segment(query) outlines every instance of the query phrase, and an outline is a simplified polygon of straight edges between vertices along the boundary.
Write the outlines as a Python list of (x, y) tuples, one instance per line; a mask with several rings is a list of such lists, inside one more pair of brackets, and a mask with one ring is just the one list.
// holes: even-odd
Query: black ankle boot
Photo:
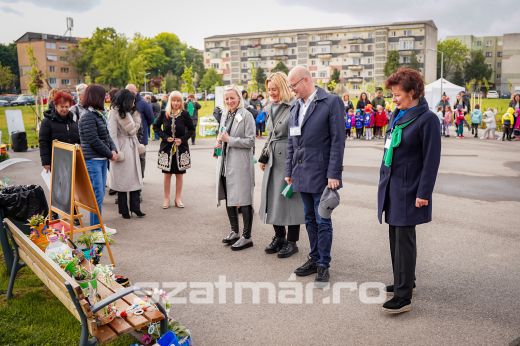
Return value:
[(243, 206), (240, 208), (242, 212), (244, 226), (243, 233), (243, 237), (247, 239), (251, 238), (252, 225), (253, 221), (253, 209), (251, 205), (247, 206)]
[(299, 251), (298, 247), (296, 246), (296, 242), (288, 241), (286, 241), (283, 246), (278, 253), (277, 257), (280, 258), (287, 258), (291, 256)]
[(285, 242), (285, 238), (280, 238), (276, 236), (274, 236), (271, 243), (265, 248), (265, 252), (268, 254), (273, 254), (278, 252), (282, 249)]

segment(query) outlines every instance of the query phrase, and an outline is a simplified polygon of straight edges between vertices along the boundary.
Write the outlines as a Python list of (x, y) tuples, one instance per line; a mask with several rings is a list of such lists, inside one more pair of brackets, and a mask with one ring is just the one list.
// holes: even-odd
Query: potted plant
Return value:
[[(101, 254), (103, 249), (103, 245), (94, 243), (99, 236), (91, 232), (85, 232), (77, 239), (76, 243), (84, 245), (81, 250), (84, 254), (85, 258), (88, 260), (92, 260), (93, 264), (98, 264), (100, 260)], [(109, 243), (112, 244), (113, 240), (109, 234), (106, 234)]]
[(69, 273), (78, 283), (82, 290), (85, 297), (94, 296), (97, 289), (97, 272), (94, 267), (92, 270), (88, 270), (81, 265), (79, 260), (76, 256), (72, 260), (65, 264), (65, 271)]
[(44, 216), (40, 214), (36, 214), (27, 220), (31, 230), (30, 237), (31, 241), (32, 240), (36, 239), (42, 236), (42, 232), (46, 226), (45, 222), (45, 218)]

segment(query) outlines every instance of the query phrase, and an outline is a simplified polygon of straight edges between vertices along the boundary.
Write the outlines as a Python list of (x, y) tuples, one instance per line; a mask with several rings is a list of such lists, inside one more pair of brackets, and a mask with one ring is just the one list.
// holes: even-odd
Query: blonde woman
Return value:
[(195, 130), (191, 119), (188, 112), (184, 110), (184, 105), (182, 95), (179, 91), (173, 91), (169, 96), (165, 111), (156, 119), (153, 126), (154, 132), (158, 134), (161, 139), (159, 154), (158, 166), (164, 174), (164, 190), (163, 209), (170, 208), (170, 196), (171, 180), (172, 174), (175, 174), (176, 182), (175, 200), (174, 205), (178, 208), (184, 208), (181, 198), (183, 183), (183, 175), (191, 165), (191, 161), (188, 141)]
[[(217, 148), (221, 153), (217, 158), (217, 204), (220, 205), (220, 201), (226, 200), (226, 207), (231, 229), (230, 234), (221, 241), (230, 246), (233, 251), (242, 250), (253, 246), (251, 235), (253, 216), (253, 200), (254, 178), (253, 150), (255, 143), (255, 121), (251, 113), (245, 109), (241, 93), (235, 86), (229, 86), (225, 89), (224, 96), (225, 109), (221, 117), (219, 134), (217, 138)], [(238, 207), (242, 213), (244, 225), (242, 236), (239, 235)]]
[(290, 198), (283, 197), (280, 193), (284, 187), (285, 169), (289, 131), (290, 108), (293, 102), (292, 94), (288, 86), (287, 77), (283, 72), (275, 72), (268, 77), (265, 83), (266, 89), (269, 96), (269, 102), (266, 107), (269, 116), (267, 124), (269, 135), (262, 153), (263, 158), (259, 159), (261, 169), (264, 173), (262, 187), (261, 203), (259, 212), (261, 219), (264, 223), (273, 225), (275, 234), (270, 244), (265, 248), (265, 252), (269, 254), (277, 253), (278, 258), (288, 258), (299, 251), (296, 243), (299, 239), (300, 225), (305, 223), (302, 200), (297, 192)]

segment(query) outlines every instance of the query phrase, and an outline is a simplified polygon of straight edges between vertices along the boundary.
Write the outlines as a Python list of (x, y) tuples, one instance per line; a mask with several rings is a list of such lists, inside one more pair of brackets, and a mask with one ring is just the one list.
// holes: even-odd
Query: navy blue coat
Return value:
[(114, 143), (109, 134), (106, 121), (103, 116), (99, 111), (90, 108), (80, 119), (78, 124), (81, 146), (85, 159), (88, 160), (96, 158), (105, 158), (110, 159), (112, 156), (112, 151), (117, 151)]
[(141, 124), (142, 134), (139, 138), (139, 142), (142, 144), (147, 145), (150, 131), (150, 127), (153, 123), (154, 118), (153, 114), (153, 110), (151, 104), (147, 102), (140, 94), (136, 94), (136, 107), (137, 111), (141, 114)]
[[(393, 151), (393, 159), (391, 167), (386, 167), (382, 162), (380, 170), (380, 176), (378, 192), (378, 219), (381, 224), (383, 211), (385, 212), (385, 222), (394, 226), (411, 226), (426, 223), (432, 221), (432, 196), (440, 162), (441, 147), (440, 126), (437, 116), (429, 110), (426, 100), (422, 97), (417, 107), (409, 110), (396, 124), (402, 124), (416, 117), (415, 121), (403, 129), (401, 144)], [(429, 200), (429, 205), (419, 208), (415, 207), (416, 198)], [(390, 125), (385, 137), (385, 143), (390, 131)], [(393, 124), (393, 115), (389, 125)], [(392, 112), (397, 115), (399, 110)]]
[[(343, 156), (345, 144), (344, 117), (344, 103), (337, 95), (330, 94), (318, 87), (316, 96), (308, 108), (301, 126), (301, 136), (290, 136), (288, 142), (285, 175), (293, 179), (293, 188), (294, 192), (315, 193), (322, 193), (329, 179), (339, 179), (341, 188), (343, 164)], [(296, 126), (298, 118), (300, 106), (299, 102), (295, 102), (290, 110), (289, 128)]]

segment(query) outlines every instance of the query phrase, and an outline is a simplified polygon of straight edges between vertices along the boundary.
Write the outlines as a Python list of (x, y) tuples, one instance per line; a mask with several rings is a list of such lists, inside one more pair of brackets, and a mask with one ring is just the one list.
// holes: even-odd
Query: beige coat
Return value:
[(141, 124), (141, 116), (137, 111), (132, 114), (127, 113), (127, 115), (123, 120), (119, 115), (118, 110), (112, 109), (109, 113), (108, 127), (110, 136), (115, 144), (119, 157), (118, 161), (110, 161), (110, 188), (115, 191), (122, 192), (136, 191), (142, 189), (143, 184), (139, 156), (139, 151), (144, 152), (144, 146), (138, 142), (137, 133)]

